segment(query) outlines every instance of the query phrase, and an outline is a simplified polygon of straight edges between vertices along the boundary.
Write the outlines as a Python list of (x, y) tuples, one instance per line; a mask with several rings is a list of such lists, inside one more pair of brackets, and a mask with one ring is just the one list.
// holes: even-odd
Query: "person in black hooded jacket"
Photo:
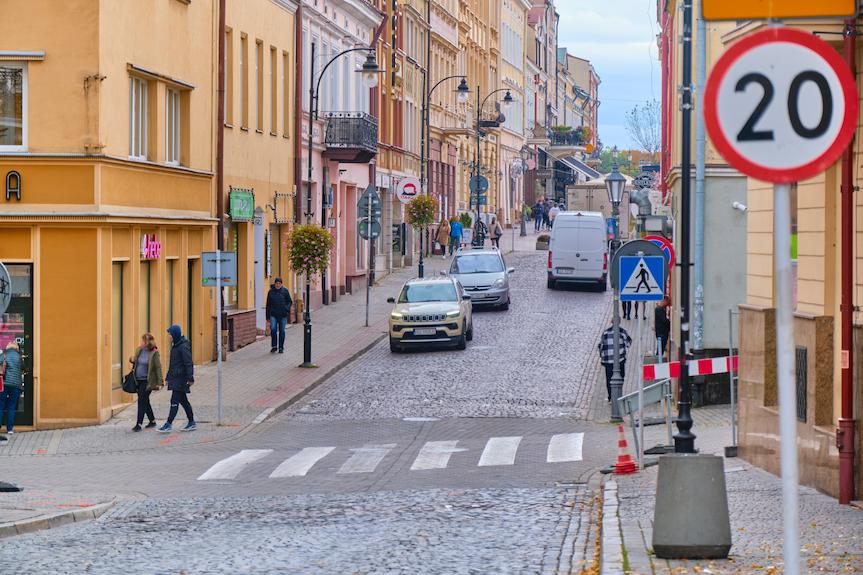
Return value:
[(266, 316), (270, 324), (271, 338), (271, 353), (284, 353), (284, 346), (286, 334), (286, 326), (292, 304), (292, 300), (289, 290), (283, 286), (282, 279), (277, 276), (267, 295), (266, 308)]
[(167, 331), (172, 337), (169, 366), (166, 376), (166, 381), (168, 388), (172, 393), (169, 415), (164, 425), (157, 430), (162, 433), (172, 432), (172, 424), (179, 410), (179, 405), (183, 406), (188, 423), (181, 431), (194, 431), (196, 427), (192, 407), (188, 398), (191, 386), (194, 382), (194, 366), (192, 358), (191, 344), (187, 338), (182, 335), (182, 328), (178, 325), (172, 325)]

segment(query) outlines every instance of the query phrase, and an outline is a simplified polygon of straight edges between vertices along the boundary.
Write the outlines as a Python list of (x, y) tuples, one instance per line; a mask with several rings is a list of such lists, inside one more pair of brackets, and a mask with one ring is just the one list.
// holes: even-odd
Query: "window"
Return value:
[(146, 81), (140, 78), (130, 77), (130, 157), (138, 159), (147, 159), (148, 149), (148, 86)]
[(173, 164), (180, 164), (181, 154), (180, 155), (181, 137), (181, 119), (180, 92), (173, 89), (166, 89), (166, 162)]
[(4, 62), (0, 67), (0, 150), (22, 150), (26, 148), (27, 142), (27, 77), (25, 65)]
[(241, 48), (239, 70), (241, 87), (240, 88), (241, 104), (240, 108), (241, 118), (241, 128), (248, 129), (249, 116), (248, 107), (248, 39), (246, 35), (242, 33), (241, 38)]
[(232, 30), (227, 29), (225, 33), (225, 96), (224, 100), (225, 106), (225, 123), (229, 125), (233, 124), (233, 108), (234, 100), (233, 96), (234, 80), (233, 66), (234, 62), (233, 51), (233, 35)]
[(125, 325), (124, 318), (124, 262), (112, 262), (112, 301), (111, 314), (112, 324), (111, 345), (112, 389), (121, 389), (125, 363), (123, 349), (124, 342), (123, 333)]
[(278, 125), (278, 70), (277, 51), (274, 46), (270, 46), (270, 109), (271, 122), (270, 131), (271, 135), (277, 135)]
[(141, 265), (139, 283), (139, 300), (138, 304), (139, 314), (139, 330), (142, 332), (150, 332), (151, 304), (150, 286), (151, 284), (151, 261), (142, 261)]
[(256, 79), (256, 131), (263, 132), (264, 121), (263, 117), (264, 111), (264, 72), (263, 49), (263, 42), (257, 39), (256, 44), (256, 59), (255, 63)]
[(176, 260), (171, 259), (166, 261), (166, 265), (165, 306), (165, 328), (174, 324), (175, 312), (175, 303), (174, 296), (175, 292), (174, 288)]
[(283, 103), (283, 137), (290, 138), (291, 133), (290, 112), (291, 108), (290, 63), (290, 56), (288, 52), (283, 52), (282, 57), (283, 63), (282, 67)]

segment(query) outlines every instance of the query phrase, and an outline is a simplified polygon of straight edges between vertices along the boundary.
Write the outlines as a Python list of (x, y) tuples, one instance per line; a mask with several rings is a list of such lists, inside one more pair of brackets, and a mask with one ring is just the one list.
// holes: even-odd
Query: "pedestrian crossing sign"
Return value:
[(623, 256), (619, 258), (620, 297), (620, 301), (661, 301), (664, 297), (665, 273), (665, 259), (660, 256)]

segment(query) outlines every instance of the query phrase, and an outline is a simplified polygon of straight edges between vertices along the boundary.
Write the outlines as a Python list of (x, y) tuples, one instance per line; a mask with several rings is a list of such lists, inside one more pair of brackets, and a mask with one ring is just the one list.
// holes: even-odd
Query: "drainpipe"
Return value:
[(704, 323), (704, 250), (705, 202), (705, 151), (706, 141), (703, 108), (703, 98), (706, 70), (706, 24), (698, 8), (697, 13), (696, 92), (697, 103), (696, 116), (696, 175), (694, 199), (695, 209), (695, 219), (694, 224), (695, 246), (694, 266), (695, 284), (693, 315), (693, 351), (697, 353), (703, 349)]
[[(853, 217), (854, 205), (854, 142), (853, 137), (842, 157), (841, 182), (841, 304), (841, 413), (836, 441), (839, 452), (839, 504), (849, 504), (854, 498), (855, 425), (853, 402), (853, 324), (854, 256), (853, 251), (855, 230)], [(856, 79), (856, 19), (848, 19), (845, 24), (845, 31), (843, 43), (843, 55), (852, 74)]]
[(217, 134), (216, 151), (216, 184), (217, 216), (218, 220), (217, 227), (217, 250), (224, 250), (224, 222), (225, 210), (224, 187), (224, 135), (225, 113), (225, 64), (226, 46), (225, 39), (226, 17), (226, 0), (219, 0), (218, 31), (218, 55), (217, 116), (216, 130)]
[(302, 180), (302, 158), (303, 154), (302, 145), (302, 131), (303, 105), (302, 100), (304, 47), (303, 46), (303, 21), (304, 9), (301, 2), (295, 17), (295, 70), (301, 71), (295, 74), (294, 107), (295, 116), (294, 131), (294, 222), (299, 223), (299, 216), (302, 212), (301, 201), (303, 185)]

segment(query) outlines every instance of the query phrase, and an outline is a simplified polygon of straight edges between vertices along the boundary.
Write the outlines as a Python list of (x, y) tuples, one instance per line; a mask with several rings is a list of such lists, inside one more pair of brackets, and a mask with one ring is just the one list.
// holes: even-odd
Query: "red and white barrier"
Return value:
[[(728, 373), (729, 371), (736, 372), (738, 369), (738, 356), (725, 357), (721, 357), (689, 361), (688, 366), (688, 372), (690, 376), (695, 376)], [(643, 380), (650, 381), (672, 378), (679, 378), (680, 374), (680, 362), (670, 362), (661, 364), (643, 365)]]

